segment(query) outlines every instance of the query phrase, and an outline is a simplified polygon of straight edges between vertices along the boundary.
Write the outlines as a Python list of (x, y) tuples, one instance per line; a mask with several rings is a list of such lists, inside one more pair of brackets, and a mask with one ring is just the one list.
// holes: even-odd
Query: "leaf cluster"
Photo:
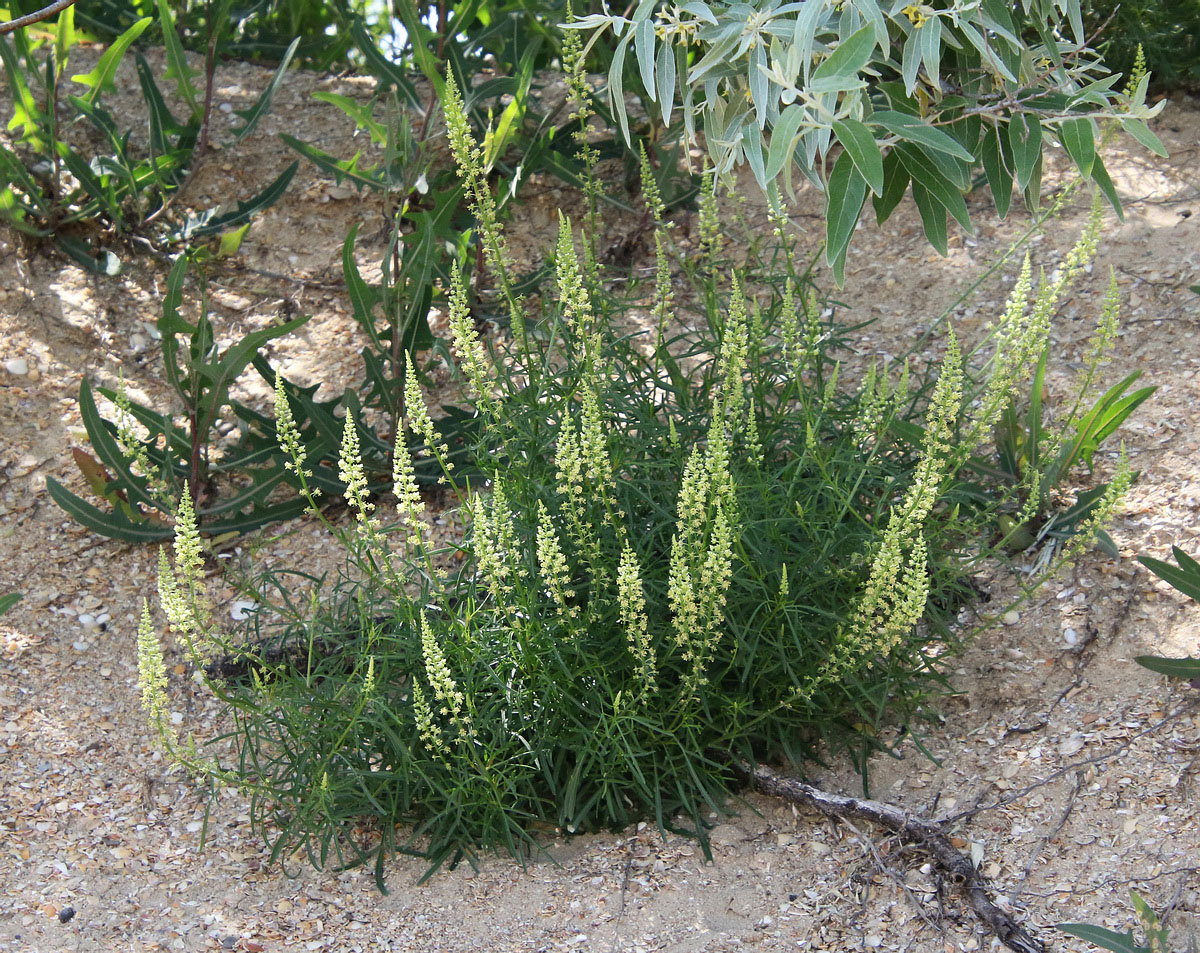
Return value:
[[(0, 39), (0, 53), (12, 94), (14, 112), (8, 127), (20, 130), (11, 146), (0, 142), (0, 221), (28, 235), (53, 242), (64, 252), (93, 271), (115, 275), (121, 264), (112, 247), (113, 239), (141, 239), (160, 249), (195, 241), (237, 229), (282, 197), (299, 163), (293, 163), (259, 193), (229, 209), (214, 208), (192, 213), (172, 206), (204, 153), (211, 100), (183, 56), (167, 0), (157, 0), (157, 20), (165, 38), (168, 74), (188, 112), (182, 120), (171, 112), (150, 66), (139, 52), (133, 55), (149, 133), (144, 148), (133, 145), (132, 130), (122, 129), (103, 103), (103, 96), (114, 87), (117, 72), (131, 47), (153, 22), (151, 16), (139, 19), (112, 42), (91, 71), (69, 77), (88, 90), (84, 95), (69, 94), (66, 83), (70, 53), (81, 37), (74, 27), (74, 6), (58, 17), (52, 40), (39, 41), (24, 30)], [(237, 113), (244, 121), (235, 130), (235, 142), (251, 134), (269, 107), (295, 48), (294, 43), (271, 81), (250, 109)]]

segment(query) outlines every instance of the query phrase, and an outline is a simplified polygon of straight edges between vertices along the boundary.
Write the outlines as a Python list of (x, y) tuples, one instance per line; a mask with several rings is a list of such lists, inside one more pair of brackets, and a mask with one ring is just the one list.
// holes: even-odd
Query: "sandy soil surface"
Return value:
[[(960, 896), (923, 859), (878, 830), (835, 823), (752, 794), (713, 830), (714, 861), (708, 864), (696, 844), (643, 827), (549, 844), (549, 858), (525, 866), (499, 855), (415, 885), (425, 865), (403, 857), (387, 862), (389, 895), (379, 896), (369, 872), (315, 872), (299, 860), (272, 867), (237, 794), (222, 794), (212, 813), (202, 854), (205, 794), (160, 759), (139, 712), (134, 645), (136, 609), (153, 588), (155, 552), (98, 538), (71, 522), (45, 494), (47, 476), (85, 491), (69, 450), (85, 441), (76, 403), (81, 378), (110, 385), (122, 369), (140, 399), (166, 398), (154, 336), (164, 272), (138, 260), (120, 278), (98, 280), (57, 257), (29, 251), (0, 231), (0, 590), (26, 594), (0, 625), (0, 951), (468, 951), (976, 950), (995, 946), (965, 911)], [(1127, 209), (1123, 224), (1109, 212), (1095, 272), (1066, 303), (1054, 330), (1059, 369), (1048, 384), (1052, 399), (1079, 361), (1112, 266), (1126, 301), (1124, 328), (1108, 371), (1110, 382), (1139, 367), (1159, 391), (1123, 431), (1140, 479), (1112, 528), (1122, 559), (1091, 555), (974, 643), (960, 661), (942, 724), (923, 736), (934, 762), (910, 745), (872, 764), (873, 794), (928, 817), (947, 818), (956, 846), (974, 854), (1005, 908), (1057, 950), (1088, 949), (1049, 927), (1062, 921), (1089, 921), (1124, 930), (1132, 926), (1131, 886), (1167, 915), (1180, 951), (1200, 940), (1200, 834), (1194, 817), (1200, 737), (1196, 691), (1153, 675), (1131, 662), (1135, 654), (1200, 654), (1197, 608), (1140, 568), (1132, 555), (1198, 548), (1200, 297), (1187, 289), (1200, 282), (1200, 110), (1184, 97), (1154, 123), (1172, 156), (1162, 161), (1117, 144), (1107, 158)], [(315, 315), (301, 333), (266, 349), (272, 360), (301, 382), (354, 383), (360, 344), (340, 281), (340, 247), (348, 226), (363, 220), (362, 262), (378, 262), (379, 208), (303, 165), (288, 196), (251, 229), (239, 266), (213, 279), (217, 319), (231, 338), (293, 309)], [(874, 319), (855, 344), (860, 359), (902, 353), (1027, 226), (1024, 212), (997, 222), (987, 196), (974, 196), (975, 236), (955, 235), (945, 260), (925, 246), (916, 212), (907, 202), (883, 228), (864, 223), (849, 254), (842, 320)], [(346, 156), (357, 146), (341, 115), (308, 99), (316, 88), (362, 96), (361, 80), (291, 76), (255, 137), (206, 165), (193, 198), (247, 196), (292, 159), (275, 134), (285, 131)], [(565, 196), (554, 184), (533, 181), (513, 232), (535, 258)], [(1014, 260), (950, 315), (962, 338), (973, 341), (999, 311), (1018, 263)], [(1036, 264), (1052, 267), (1081, 228), (1089, 201), (1082, 195), (1031, 243)], [(316, 528), (303, 522), (259, 551), (281, 565), (329, 553)], [(217, 712), (179, 668), (171, 686), (186, 726), (203, 733)], [(220, 73), (218, 101), (242, 108), (267, 79), (260, 69), (233, 67)], [(849, 766), (834, 765), (812, 776), (829, 790), (862, 793)], [(795, 216), (814, 245), (820, 233), (820, 200), (803, 192)], [(988, 584), (998, 605), (1015, 581), (999, 568)]]

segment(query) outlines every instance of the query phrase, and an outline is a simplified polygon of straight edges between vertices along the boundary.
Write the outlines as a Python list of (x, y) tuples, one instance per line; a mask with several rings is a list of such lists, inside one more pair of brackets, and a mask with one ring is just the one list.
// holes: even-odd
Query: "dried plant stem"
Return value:
[(831, 818), (864, 820), (885, 828), (925, 851), (944, 872), (959, 881), (976, 916), (995, 936), (1016, 953), (1045, 953), (1045, 946), (991, 902), (982, 879), (969, 859), (953, 847), (939, 824), (923, 820), (896, 806), (873, 800), (829, 793), (797, 779), (783, 776), (762, 765), (752, 767), (742, 761), (738, 766), (759, 792), (814, 809)]

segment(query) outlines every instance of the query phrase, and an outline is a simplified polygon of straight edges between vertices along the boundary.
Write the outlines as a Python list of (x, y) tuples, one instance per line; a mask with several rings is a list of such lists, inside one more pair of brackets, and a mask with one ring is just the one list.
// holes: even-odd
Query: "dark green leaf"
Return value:
[(1040, 122), (1036, 116), (1025, 113), (1017, 113), (1011, 117), (1008, 127), (1008, 138), (1013, 159), (1013, 168), (1018, 187), (1024, 191), (1029, 184), (1034, 172), (1034, 167), (1041, 155), (1042, 139), (1042, 131)]
[(870, 24), (862, 27), (839, 44), (831, 55), (821, 62), (811, 74), (810, 83), (818, 83), (824, 79), (856, 77), (868, 63), (876, 46), (876, 39), (874, 29)]
[(884, 177), (883, 158), (876, 140), (868, 128), (862, 123), (853, 119), (835, 120), (832, 125), (834, 133), (852, 159), (856, 168), (876, 196), (882, 196), (884, 188)]
[(0, 615), (4, 614), (13, 608), (23, 597), (21, 593), (13, 592), (0, 597)]
[(1153, 656), (1138, 656), (1133, 660), (1140, 665), (1156, 673), (1174, 678), (1189, 679), (1200, 679), (1200, 658), (1169, 658)]
[(916, 117), (904, 113), (891, 110), (878, 110), (867, 117), (869, 123), (882, 126), (902, 140), (919, 144), (933, 150), (945, 153), (966, 162), (974, 162), (974, 156), (969, 152), (953, 137)]
[[(1191, 566), (1182, 564), (1178, 567), (1174, 566), (1169, 563), (1147, 556), (1139, 556), (1137, 560), (1173, 587), (1196, 601), (1200, 601), (1200, 568), (1194, 568), (1194, 561)], [(1176, 558), (1183, 554), (1181, 550), (1176, 549)]]
[(997, 127), (991, 126), (983, 138), (981, 148), (981, 160), (999, 217), (1004, 220), (1011, 205), (1013, 179), (1004, 162)]
[(835, 280), (839, 286), (842, 284), (846, 252), (867, 195), (867, 182), (858, 172), (849, 154), (843, 153), (838, 159), (830, 175), (827, 191), (827, 235), (826, 260), (833, 270)]
[(182, 230), (179, 237), (184, 240), (221, 233), (233, 226), (242, 224), (254, 215), (276, 203), (286, 190), (299, 165), (299, 161), (293, 161), (278, 178), (257, 195), (245, 202), (238, 202), (234, 211), (219, 215), (200, 216), (189, 221)]
[(129, 542), (155, 542), (170, 539), (174, 534), (173, 525), (153, 521), (149, 518), (135, 521), (119, 510), (105, 512), (70, 492), (53, 477), (47, 477), (47, 490), (55, 503), (77, 522), (91, 530), (107, 537)]
[(267, 86), (250, 109), (237, 111), (236, 114), (244, 120), (244, 124), (233, 130), (235, 141), (239, 142), (252, 133), (263, 116), (270, 108), (274, 96), (294, 55), (301, 38), (296, 37), (288, 48)]
[(1060, 125), (1059, 134), (1060, 140), (1064, 148), (1075, 163), (1080, 172), (1085, 178), (1090, 177), (1095, 157), (1095, 145), (1091, 120), (1081, 118), (1062, 121)]
[(877, 223), (882, 224), (892, 213), (904, 196), (908, 188), (910, 176), (898, 153), (894, 149), (883, 159), (884, 177), (884, 192), (873, 199)]
[(947, 214), (945, 206), (933, 198), (929, 192), (915, 179), (912, 184), (913, 197), (920, 213), (926, 238), (942, 256), (948, 255)]
[(1120, 220), (1124, 222), (1124, 215), (1119, 196), (1100, 156), (1096, 155), (1093, 164), (1091, 177), (1104, 193)]
[(1123, 934), (1089, 924), (1076, 923), (1072, 924), (1059, 924), (1056, 928), (1064, 932), (1116, 953), (1152, 953), (1148, 948), (1140, 947), (1135, 942), (1132, 932)]

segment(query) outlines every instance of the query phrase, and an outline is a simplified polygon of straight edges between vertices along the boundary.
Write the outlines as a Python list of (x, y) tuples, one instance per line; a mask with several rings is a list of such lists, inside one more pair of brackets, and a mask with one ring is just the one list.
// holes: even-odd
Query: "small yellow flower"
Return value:
[(902, 9), (902, 14), (907, 17), (914, 27), (921, 28), (928, 19), (926, 12), (927, 8), (923, 5), (911, 4)]

